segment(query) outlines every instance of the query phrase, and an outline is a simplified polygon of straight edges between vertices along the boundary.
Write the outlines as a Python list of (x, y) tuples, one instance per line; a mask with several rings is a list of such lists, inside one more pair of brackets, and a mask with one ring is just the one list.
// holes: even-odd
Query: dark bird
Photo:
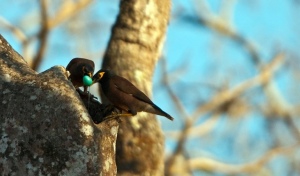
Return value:
[(106, 97), (113, 105), (119, 109), (127, 112), (135, 116), (137, 113), (142, 111), (150, 113), (164, 116), (173, 121), (173, 117), (172, 117), (161, 109), (156, 105), (142, 92), (130, 82), (126, 79), (122, 77), (115, 74), (109, 70), (102, 69), (96, 73), (93, 77), (93, 83), (98, 82), (100, 83), (103, 92)]
[[(69, 80), (71, 80), (72, 83), (76, 89), (80, 87), (84, 86), (84, 92), (87, 92), (87, 87), (89, 86), (88, 81), (89, 83), (88, 78), (90, 78), (90, 80), (93, 75), (94, 71), (94, 62), (91, 60), (86, 59), (82, 58), (73, 58), (69, 63), (66, 68), (70, 73)], [(90, 81), (90, 85), (92, 84), (92, 81)], [(89, 77), (86, 77), (87, 76)]]

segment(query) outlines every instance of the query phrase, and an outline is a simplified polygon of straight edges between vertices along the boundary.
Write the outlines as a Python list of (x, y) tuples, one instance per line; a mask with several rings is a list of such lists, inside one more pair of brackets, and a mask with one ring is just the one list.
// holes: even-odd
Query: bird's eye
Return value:
[(84, 74), (88, 74), (89, 73), (88, 69), (84, 66), (83, 68), (82, 66), (82, 70)]

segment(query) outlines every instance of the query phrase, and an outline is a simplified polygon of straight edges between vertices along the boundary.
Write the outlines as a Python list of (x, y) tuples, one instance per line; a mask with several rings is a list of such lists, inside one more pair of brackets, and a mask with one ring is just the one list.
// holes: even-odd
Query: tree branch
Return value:
[(75, 2), (70, 0), (62, 1), (62, 3), (64, 4), (60, 5), (60, 8), (55, 15), (55, 17), (51, 19), (47, 22), (47, 26), (51, 29), (57, 26), (78, 13), (80, 11), (87, 7), (91, 2), (94, 2), (91, 0), (79, 0)]
[(48, 24), (47, 4), (46, 0), (41, 0), (40, 3), (41, 22), (41, 28), (38, 36), (39, 44), (37, 52), (38, 53), (34, 56), (33, 61), (31, 67), (33, 70), (37, 70), (40, 65), (46, 50), (47, 46), (47, 42), (49, 31)]
[(252, 88), (259, 85), (263, 85), (270, 81), (270, 79), (273, 75), (278, 66), (281, 65), (284, 58), (284, 54), (278, 54), (272, 59), (271, 63), (264, 67), (258, 75), (251, 79), (247, 80), (228, 90), (226, 90), (215, 95), (211, 100), (204, 104), (198, 107), (191, 116), (194, 120), (195, 122), (198, 118), (198, 117), (208, 112), (211, 112), (216, 110), (225, 103), (235, 98), (240, 96), (243, 93), (251, 88)]
[(218, 161), (213, 159), (207, 158), (194, 158), (189, 160), (188, 163), (193, 171), (198, 170), (210, 172), (218, 172), (224, 174), (254, 174), (261, 171), (261, 168), (262, 170), (265, 164), (266, 164), (275, 157), (279, 155), (290, 155), (294, 153), (295, 151), (299, 146), (299, 144), (297, 144), (287, 147), (280, 147), (272, 149), (266, 153), (260, 158), (257, 160), (249, 163), (243, 164), (229, 164)]

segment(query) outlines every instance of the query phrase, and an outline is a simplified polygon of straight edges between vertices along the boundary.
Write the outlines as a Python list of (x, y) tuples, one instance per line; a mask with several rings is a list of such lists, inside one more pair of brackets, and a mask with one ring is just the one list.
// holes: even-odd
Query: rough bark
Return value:
[(108, 121), (95, 126), (75, 89), (67, 79), (65, 67), (57, 66), (53, 67), (42, 73), (38, 74), (30, 68), (21, 56), (16, 52), (12, 48), (0, 34), (0, 119), (1, 123), (0, 154), (0, 174), (5, 175), (98, 175), (107, 175), (116, 174), (115, 157), (115, 145), (118, 126), (116, 121)]
[[(161, 51), (165, 36), (170, 10), (170, 0), (128, 0), (121, 1), (119, 14), (116, 22), (112, 30), (112, 35), (104, 59), (102, 68), (108, 68), (113, 70), (118, 74), (128, 79), (141, 90), (151, 97), (153, 71)], [(118, 175), (163, 175), (164, 165), (164, 138), (159, 125), (154, 115), (145, 113), (140, 113), (136, 116), (128, 118), (122, 118), (118, 133), (116, 157), (117, 163)]]

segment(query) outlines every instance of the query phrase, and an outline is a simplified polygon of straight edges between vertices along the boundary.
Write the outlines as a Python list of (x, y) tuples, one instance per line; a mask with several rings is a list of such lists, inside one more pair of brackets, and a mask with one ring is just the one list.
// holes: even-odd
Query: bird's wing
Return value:
[(111, 78), (115, 86), (121, 91), (127, 94), (130, 94), (136, 98), (147, 103), (152, 104), (154, 103), (142, 92), (130, 82), (126, 79), (122, 77), (118, 76), (115, 76)]

